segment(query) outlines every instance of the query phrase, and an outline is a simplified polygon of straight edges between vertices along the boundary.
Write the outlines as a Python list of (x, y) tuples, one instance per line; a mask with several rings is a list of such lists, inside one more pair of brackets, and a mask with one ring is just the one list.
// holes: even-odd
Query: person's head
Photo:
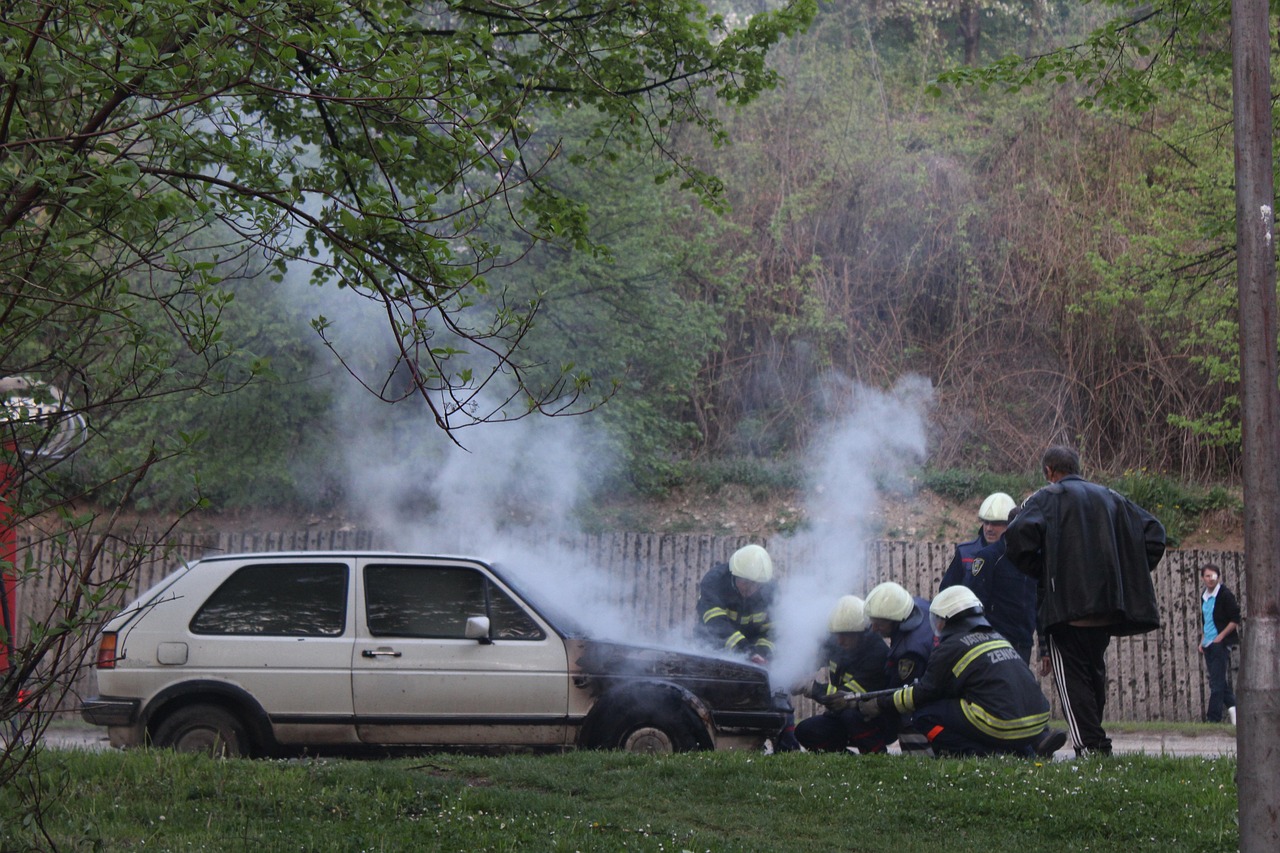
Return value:
[(892, 582), (884, 582), (873, 588), (867, 595), (864, 609), (872, 630), (885, 637), (891, 637), (900, 623), (908, 618), (914, 606), (914, 602), (909, 592), (899, 584)]
[(773, 564), (770, 556), (762, 546), (751, 544), (738, 549), (729, 559), (729, 568), (735, 584), (741, 594), (748, 597), (755, 594), (761, 586), (771, 581), (773, 576)]
[(1056, 482), (1063, 477), (1070, 475), (1081, 475), (1081, 470), (1079, 454), (1072, 448), (1062, 445), (1055, 445), (1048, 448), (1042, 456), (1042, 467), (1046, 478), (1051, 482)]
[(929, 609), (932, 626), (936, 635), (940, 635), (948, 622), (954, 619), (969, 616), (979, 615), (984, 611), (981, 602), (973, 591), (967, 587), (956, 585), (943, 590), (933, 599)]
[(829, 630), (836, 641), (841, 648), (850, 648), (858, 641), (858, 637), (867, 629), (868, 625), (863, 599), (853, 595), (841, 596), (829, 617)]
[(996, 542), (1003, 534), (1008, 525), (1010, 514), (1015, 509), (1015, 503), (1012, 497), (1002, 492), (996, 492), (988, 496), (982, 503), (977, 516), (982, 526), (981, 533), (983, 540), (988, 543)]
[(1206, 590), (1212, 590), (1220, 583), (1220, 571), (1218, 567), (1210, 562), (1201, 567), (1200, 571), (1200, 575), (1203, 585)]

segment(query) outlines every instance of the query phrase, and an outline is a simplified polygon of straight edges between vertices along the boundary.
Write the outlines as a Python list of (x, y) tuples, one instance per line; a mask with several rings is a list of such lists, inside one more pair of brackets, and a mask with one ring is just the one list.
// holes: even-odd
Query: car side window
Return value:
[(226, 580), (202, 605), (190, 624), (191, 632), (198, 634), (293, 636), (341, 636), (345, 631), (349, 568), (340, 564), (270, 564), (244, 566)]
[(493, 586), (485, 575), (472, 569), (456, 567), (396, 565), (369, 565), (365, 570), (366, 621), (371, 635), (431, 638), (464, 639), (467, 618), (474, 616), (489, 616), (494, 639), (543, 639), (543, 631), (522, 608), (501, 590)]

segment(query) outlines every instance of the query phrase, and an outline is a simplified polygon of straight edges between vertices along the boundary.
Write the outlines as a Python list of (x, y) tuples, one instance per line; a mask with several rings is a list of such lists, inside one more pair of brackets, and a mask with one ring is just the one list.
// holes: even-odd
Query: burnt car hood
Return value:
[(775, 697), (771, 692), (768, 674), (763, 667), (740, 661), (660, 647), (581, 638), (567, 639), (570, 668), (574, 683), (596, 696), (637, 681), (658, 681), (679, 686), (697, 696), (712, 708), (719, 710), (758, 710), (775, 709), (787, 704), (785, 696)]

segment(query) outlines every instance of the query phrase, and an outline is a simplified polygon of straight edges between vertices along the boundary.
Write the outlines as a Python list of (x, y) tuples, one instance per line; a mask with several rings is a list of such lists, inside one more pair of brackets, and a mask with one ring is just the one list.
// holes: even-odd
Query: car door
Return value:
[[(268, 714), (282, 742), (342, 742), (354, 739), (350, 665), (354, 638), (349, 607), (352, 570), (347, 560), (322, 557), (256, 559), (222, 569), (215, 560), (205, 574), (215, 577), (227, 571), (225, 579), (205, 598), (183, 633), (156, 634), (154, 649), (146, 657), (162, 665), (148, 667), (173, 681), (178, 670), (183, 680), (208, 679), (236, 684), (254, 698)], [(200, 597), (200, 585), (193, 583), (174, 589), (175, 595)], [(145, 634), (149, 621), (144, 619), (138, 633)], [(130, 636), (131, 645), (143, 638)]]
[[(566, 743), (569, 682), (564, 642), (481, 564), (458, 561), (417, 561), (395, 558), (367, 558), (359, 562), (360, 602), (352, 667), (355, 712), (360, 739), (367, 743), (390, 744), (553, 746)], [(488, 620), (490, 631), (483, 639), (467, 638), (467, 623), (472, 616)]]

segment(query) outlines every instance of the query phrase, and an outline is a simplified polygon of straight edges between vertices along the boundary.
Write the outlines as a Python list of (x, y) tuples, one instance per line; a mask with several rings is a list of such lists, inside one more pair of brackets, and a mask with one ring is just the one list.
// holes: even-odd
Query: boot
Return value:
[(1227, 720), (1231, 726), (1235, 726), (1237, 718), (1236, 707), (1232, 706), (1226, 709)]

